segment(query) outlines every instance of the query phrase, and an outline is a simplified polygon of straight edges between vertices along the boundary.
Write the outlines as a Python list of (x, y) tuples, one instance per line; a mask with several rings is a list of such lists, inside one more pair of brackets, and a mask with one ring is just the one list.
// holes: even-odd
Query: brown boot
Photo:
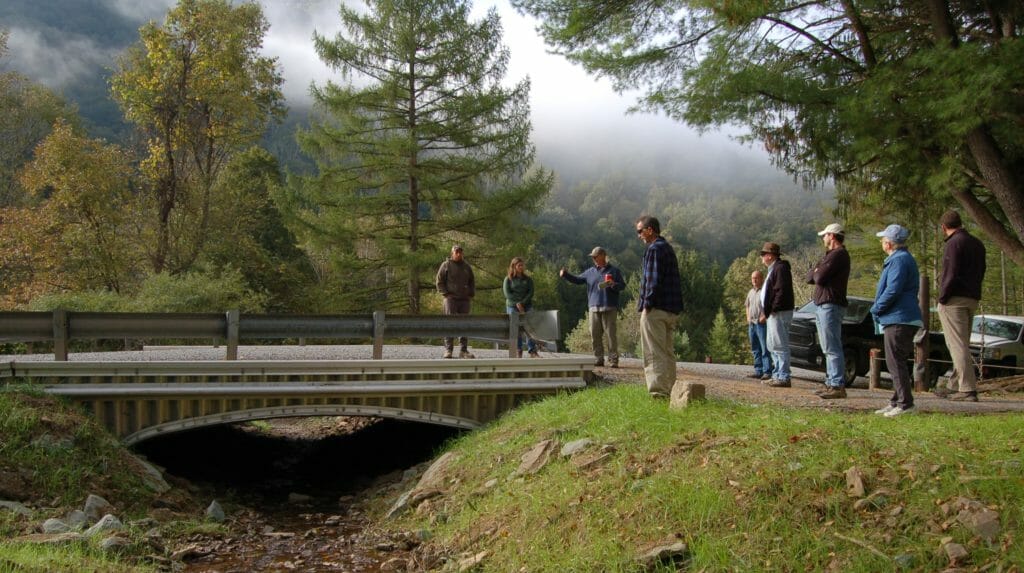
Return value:
[(825, 392), (819, 394), (819, 397), (823, 399), (845, 399), (847, 395), (844, 387), (831, 387)]

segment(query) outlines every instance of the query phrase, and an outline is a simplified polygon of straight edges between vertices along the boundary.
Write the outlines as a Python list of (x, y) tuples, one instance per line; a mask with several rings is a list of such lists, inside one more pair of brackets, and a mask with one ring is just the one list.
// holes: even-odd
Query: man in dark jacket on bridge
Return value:
[[(475, 281), (473, 271), (469, 264), (464, 260), (463, 250), (461, 246), (457, 244), (451, 248), (451, 256), (442, 263), (436, 275), (436, 290), (444, 297), (443, 304), (443, 314), (448, 315), (462, 315), (469, 314), (471, 309), (471, 301), (475, 294)], [(462, 335), (459, 339), (460, 345), (459, 358), (472, 358), (476, 357), (468, 350), (468, 339)], [(453, 358), (453, 352), (454, 342), (452, 337), (444, 337), (444, 343), (445, 349), (444, 358), (448, 359)]]

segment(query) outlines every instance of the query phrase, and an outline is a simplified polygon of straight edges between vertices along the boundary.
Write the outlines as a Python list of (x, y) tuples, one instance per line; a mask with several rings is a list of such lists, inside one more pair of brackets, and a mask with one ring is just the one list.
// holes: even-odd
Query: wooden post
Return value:
[(373, 311), (373, 354), (372, 358), (376, 360), (382, 359), (383, 351), (383, 343), (385, 327), (385, 311)]
[(67, 310), (58, 309), (53, 311), (52, 315), (53, 331), (53, 349), (55, 361), (68, 361), (69, 330), (68, 315)]
[(226, 360), (238, 360), (239, 331), (239, 323), (240, 311), (236, 309), (226, 311)]
[(877, 389), (880, 378), (880, 366), (879, 362), (882, 352), (878, 349), (873, 348), (869, 350), (869, 390)]
[(927, 391), (928, 387), (930, 365), (928, 361), (930, 352), (929, 343), (930, 307), (930, 287), (927, 275), (923, 273), (920, 277), (919, 296), (919, 304), (924, 326), (920, 336), (915, 338), (914, 390), (918, 392)]
[(508, 346), (509, 352), (509, 358), (516, 358), (518, 355), (518, 342), (520, 325), (519, 324), (519, 314), (515, 312), (509, 314), (509, 342)]

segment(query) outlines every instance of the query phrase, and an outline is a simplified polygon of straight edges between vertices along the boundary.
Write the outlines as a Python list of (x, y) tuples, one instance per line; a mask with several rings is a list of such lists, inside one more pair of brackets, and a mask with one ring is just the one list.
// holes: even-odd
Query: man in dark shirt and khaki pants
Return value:
[(682, 292), (677, 258), (674, 249), (660, 234), (660, 222), (655, 217), (643, 216), (636, 221), (637, 237), (647, 245), (643, 258), (637, 308), (640, 313), (641, 343), (646, 383), (650, 396), (657, 398), (668, 398), (676, 379), (676, 365), (673, 340), (679, 313), (682, 309)]
[(940, 225), (946, 237), (939, 285), (938, 312), (946, 341), (953, 363), (953, 372), (949, 382), (949, 389), (957, 391), (947, 397), (952, 400), (977, 402), (977, 382), (969, 346), (973, 314), (977, 311), (981, 295), (981, 288), (986, 268), (985, 248), (981, 241), (963, 229), (961, 217), (955, 210), (949, 210), (940, 218)]

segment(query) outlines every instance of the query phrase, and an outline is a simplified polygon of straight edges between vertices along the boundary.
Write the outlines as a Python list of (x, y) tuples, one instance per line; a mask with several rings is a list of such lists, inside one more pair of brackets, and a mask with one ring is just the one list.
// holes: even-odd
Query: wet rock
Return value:
[(1000, 517), (999, 513), (986, 507), (978, 501), (966, 500), (959, 503), (960, 509), (957, 515), (957, 521), (967, 528), (974, 534), (990, 542), (998, 537), (1001, 531)]
[(532, 449), (521, 457), (522, 462), (514, 473), (515, 476), (522, 476), (538, 473), (548, 462), (557, 444), (552, 440), (548, 439), (535, 444)]
[(209, 548), (196, 544), (191, 544), (174, 551), (169, 558), (173, 561), (189, 561), (201, 558), (209, 554), (210, 552)]
[(157, 520), (151, 517), (148, 517), (130, 521), (129, 523), (133, 527), (139, 529), (146, 529), (155, 527), (159, 524)]
[(312, 496), (304, 494), (292, 492), (288, 494), (288, 502), (295, 504), (309, 503), (313, 499)]
[(864, 497), (866, 490), (863, 475), (861, 471), (858, 467), (855, 466), (848, 469), (845, 474), (846, 480), (846, 492), (849, 497)]
[(676, 409), (688, 407), (691, 403), (705, 400), (706, 396), (706, 390), (704, 385), (680, 380), (675, 383), (671, 391), (670, 400), (670, 408)]
[(43, 533), (52, 534), (63, 533), (71, 531), (72, 528), (62, 520), (54, 518), (51, 518), (44, 521), (41, 527)]
[(575, 454), (582, 451), (592, 444), (593, 444), (593, 440), (586, 438), (575, 440), (567, 443), (560, 449), (560, 456), (564, 458), (573, 456)]
[(682, 542), (675, 542), (670, 544), (660, 545), (653, 547), (646, 551), (637, 558), (637, 565), (644, 571), (653, 571), (668, 565), (681, 565), (687, 560), (688, 554), (688, 547), (686, 543)]
[(124, 528), (122, 523), (118, 518), (111, 514), (106, 514), (90, 528), (85, 531), (85, 537), (91, 537), (109, 531), (118, 531)]
[(220, 504), (215, 500), (213, 500), (206, 510), (205, 515), (207, 520), (218, 523), (222, 523), (226, 519), (226, 515)]
[(600, 466), (612, 456), (612, 451), (602, 450), (579, 455), (572, 458), (572, 462), (573, 466), (580, 470), (588, 470)]
[(19, 502), (5, 501), (0, 501), (0, 511), (9, 511), (25, 517), (31, 517), (32, 513), (26, 506)]
[(95, 523), (105, 515), (115, 511), (114, 507), (106, 500), (99, 496), (93, 494), (89, 494), (85, 502), (83, 510), (88, 523)]

